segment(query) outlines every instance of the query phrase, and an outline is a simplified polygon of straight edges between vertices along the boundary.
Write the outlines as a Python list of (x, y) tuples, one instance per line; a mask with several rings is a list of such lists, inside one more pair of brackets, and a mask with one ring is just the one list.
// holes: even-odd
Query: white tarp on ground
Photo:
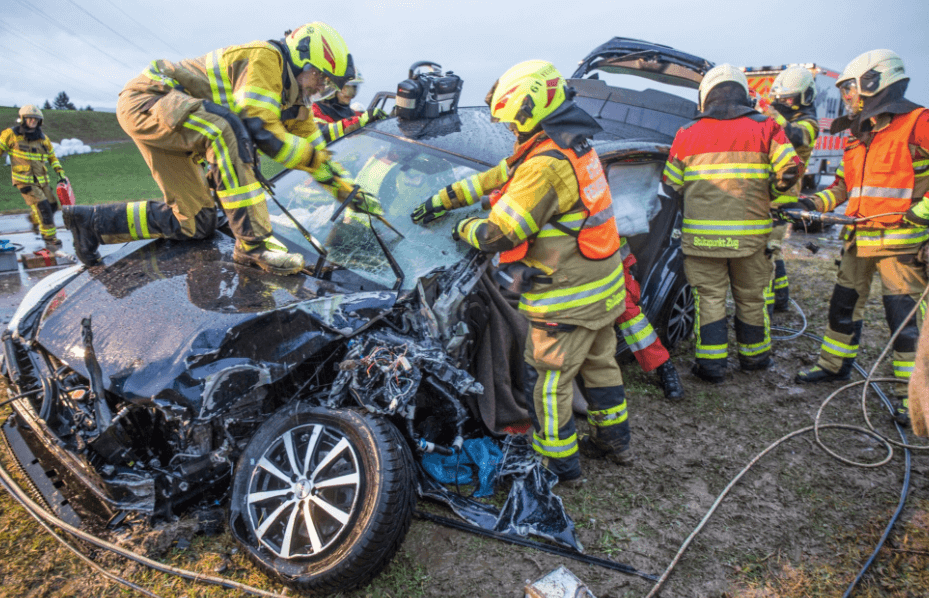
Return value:
[[(74, 138), (72, 139), (63, 139), (60, 143), (52, 142), (53, 149), (56, 155), (59, 159), (70, 155), (89, 153), (93, 151), (91, 147), (85, 144), (79, 139)], [(5, 163), (8, 167), (11, 164), (9, 154), (5, 159)]]

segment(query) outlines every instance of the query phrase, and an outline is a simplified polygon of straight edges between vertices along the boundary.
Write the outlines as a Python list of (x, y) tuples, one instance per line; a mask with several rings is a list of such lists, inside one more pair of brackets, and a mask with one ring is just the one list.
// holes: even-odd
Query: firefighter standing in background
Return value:
[[(848, 201), (846, 216), (875, 217), (843, 230), (844, 246), (836, 284), (830, 301), (828, 325), (817, 365), (797, 373), (796, 381), (806, 383), (848, 379), (859, 348), (864, 310), (874, 273), (880, 274), (886, 319), (892, 332), (900, 327), (927, 284), (925, 273), (914, 258), (929, 238), (929, 111), (903, 97), (909, 80), (900, 57), (889, 50), (874, 50), (861, 55), (849, 64), (837, 81), (848, 114), (835, 120), (831, 128), (833, 134), (850, 127), (852, 136), (847, 140), (842, 162), (832, 187), (809, 198), (801, 198), (800, 203), (807, 208), (827, 212)], [(910, 320), (898, 335), (893, 348), (893, 369), (896, 378), (906, 384), (914, 367), (918, 330), (918, 321)], [(904, 384), (899, 384), (896, 420), (906, 424), (907, 413)], [(925, 315), (925, 306), (921, 306), (920, 319)]]
[(388, 114), (380, 108), (371, 109), (361, 112), (356, 112), (351, 106), (351, 102), (357, 95), (359, 89), (364, 80), (360, 73), (356, 71), (354, 77), (341, 87), (339, 91), (331, 97), (314, 103), (312, 107), (313, 116), (327, 144), (365, 126), (369, 123), (388, 118)]
[(737, 339), (740, 365), (743, 370), (759, 370), (770, 366), (770, 325), (763, 292), (771, 280), (771, 266), (766, 254), (766, 241), (772, 229), (771, 202), (789, 189), (795, 182), (800, 161), (779, 124), (752, 109), (745, 74), (731, 65), (723, 64), (711, 69), (700, 84), (697, 120), (678, 130), (662, 178), (669, 196), (683, 199), (683, 246), (685, 273), (696, 298), (696, 362), (693, 371), (701, 379), (714, 383), (723, 382), (727, 368), (728, 338), (726, 318), (726, 299), (730, 286), (736, 306), (734, 325)]
[[(655, 371), (666, 398), (677, 400), (684, 398), (683, 385), (666, 349), (649, 321), (638, 305), (641, 289), (629, 271), (636, 263), (636, 259), (629, 249), (625, 238), (621, 238), (625, 285), (625, 310), (616, 321), (620, 331), (644, 372)], [(482, 203), (488, 208), (498, 201), (498, 189), (508, 181), (511, 174), (507, 161), (503, 160), (500, 164), (488, 170), (471, 176), (449, 185), (418, 206), (411, 215), (415, 223), (427, 223), (444, 216), (447, 211), (472, 205), (485, 196), (490, 196), (490, 200)]]
[[(521, 293), (519, 308), (531, 322), (524, 355), (526, 363), (526, 397), (533, 397), (533, 447), (562, 482), (577, 484), (581, 476), (579, 449), (587, 456), (605, 457), (620, 465), (631, 462), (629, 422), (621, 372), (614, 357), (617, 342), (612, 324), (625, 308), (623, 266), (609, 188), (597, 154), (587, 141), (602, 128), (572, 101), (563, 77), (550, 62), (530, 61), (513, 66), (497, 81), (488, 96), (492, 120), (506, 122), (518, 137), (513, 157), (506, 161), (513, 172), (487, 218), (466, 218), (457, 224), (453, 236), (484, 252), (500, 252), (500, 278)], [(588, 418), (593, 433), (578, 439), (572, 412), (572, 381), (578, 376), (588, 402)]]
[(347, 195), (345, 171), (330, 159), (321, 134), (311, 116), (309, 106), (325, 92), (334, 93), (354, 74), (351, 57), (342, 36), (326, 24), (313, 22), (287, 34), (285, 40), (252, 43), (220, 49), (199, 58), (176, 62), (157, 60), (139, 76), (128, 83), (118, 98), (117, 115), (121, 125), (137, 144), (164, 196), (164, 201), (146, 201), (90, 206), (74, 206), (63, 210), (65, 223), (75, 236), (75, 252), (84, 264), (92, 265), (100, 259), (97, 245), (149, 238), (200, 239), (210, 236), (216, 227), (216, 209), (210, 186), (198, 160), (204, 157), (210, 166), (209, 178), (236, 238), (233, 260), (279, 274), (295, 274), (304, 267), (302, 255), (291, 253), (273, 236), (263, 188), (255, 176), (252, 145), (286, 167), (305, 170), (340, 199)]
[(50, 251), (54, 251), (61, 247), (61, 241), (57, 239), (53, 216), (59, 205), (55, 192), (50, 188), (46, 162), (56, 171), (60, 182), (65, 180), (64, 170), (54, 152), (51, 142), (41, 129), (43, 114), (36, 106), (26, 105), (19, 109), (19, 125), (3, 130), (0, 134), (0, 160), (8, 152), (11, 158), (12, 181), (22, 195), (30, 211), (30, 219), (38, 230)]
[[(781, 72), (774, 80), (769, 95), (772, 104), (763, 111), (783, 128), (788, 139), (792, 144), (802, 163), (794, 186), (783, 195), (771, 201), (774, 208), (781, 208), (794, 202), (802, 190), (803, 178), (819, 133), (819, 127), (814, 104), (816, 89), (812, 73), (806, 67), (794, 66)], [(766, 304), (770, 311), (785, 311), (789, 309), (789, 283), (782, 248), (788, 222), (780, 218), (774, 218), (772, 232), (769, 236), (767, 246), (774, 264), (774, 275), (771, 285), (766, 293)]]

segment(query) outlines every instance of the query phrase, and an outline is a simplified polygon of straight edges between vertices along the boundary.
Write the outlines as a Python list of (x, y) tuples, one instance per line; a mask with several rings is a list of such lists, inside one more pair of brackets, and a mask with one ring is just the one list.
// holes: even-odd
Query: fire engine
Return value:
[(801, 66), (810, 70), (814, 78), (817, 93), (814, 103), (819, 124), (820, 132), (809, 161), (804, 179), (804, 191), (819, 189), (823, 175), (833, 177), (842, 159), (847, 131), (834, 135), (830, 134), (829, 129), (834, 119), (844, 114), (845, 110), (839, 91), (835, 86), (839, 72), (812, 63), (798, 64), (790, 64), (775, 66), (751, 67), (741, 67), (747, 77), (751, 95), (755, 97), (762, 97), (767, 95), (776, 76), (781, 72), (791, 66)]

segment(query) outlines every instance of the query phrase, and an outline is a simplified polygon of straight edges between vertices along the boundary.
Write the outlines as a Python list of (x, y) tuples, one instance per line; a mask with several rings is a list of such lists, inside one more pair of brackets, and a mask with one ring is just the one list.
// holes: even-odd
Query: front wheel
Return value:
[(670, 350), (682, 341), (690, 337), (693, 332), (696, 315), (694, 295), (690, 285), (685, 281), (681, 281), (672, 293), (673, 299), (662, 312), (658, 324), (659, 334), (665, 347)]
[(276, 413), (260, 427), (243, 452), (236, 469), (231, 498), (230, 523), (233, 534), (259, 568), (298, 590), (325, 593), (337, 593), (368, 583), (393, 557), (409, 527), (415, 502), (415, 490), (409, 450), (396, 428), (384, 419), (353, 411), (295, 406)]

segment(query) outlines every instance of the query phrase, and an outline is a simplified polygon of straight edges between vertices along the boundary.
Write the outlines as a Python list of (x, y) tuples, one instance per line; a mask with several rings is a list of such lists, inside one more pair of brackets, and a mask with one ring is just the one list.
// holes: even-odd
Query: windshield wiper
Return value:
[[(398, 231), (384, 218), (380, 215), (374, 214), (372, 212), (354, 207), (353, 210), (368, 215), (369, 227), (383, 252), (397, 280), (396, 281), (393, 290), (399, 290), (404, 280), (404, 274), (395, 258), (376, 230), (373, 224), (372, 216), (376, 217), (402, 238), (406, 238)], [(345, 199), (336, 210), (330, 220), (330, 222), (334, 222), (341, 213), (354, 198), (360, 189), (359, 185), (355, 184)], [(340, 183), (347, 185), (348, 183), (340, 180)]]

